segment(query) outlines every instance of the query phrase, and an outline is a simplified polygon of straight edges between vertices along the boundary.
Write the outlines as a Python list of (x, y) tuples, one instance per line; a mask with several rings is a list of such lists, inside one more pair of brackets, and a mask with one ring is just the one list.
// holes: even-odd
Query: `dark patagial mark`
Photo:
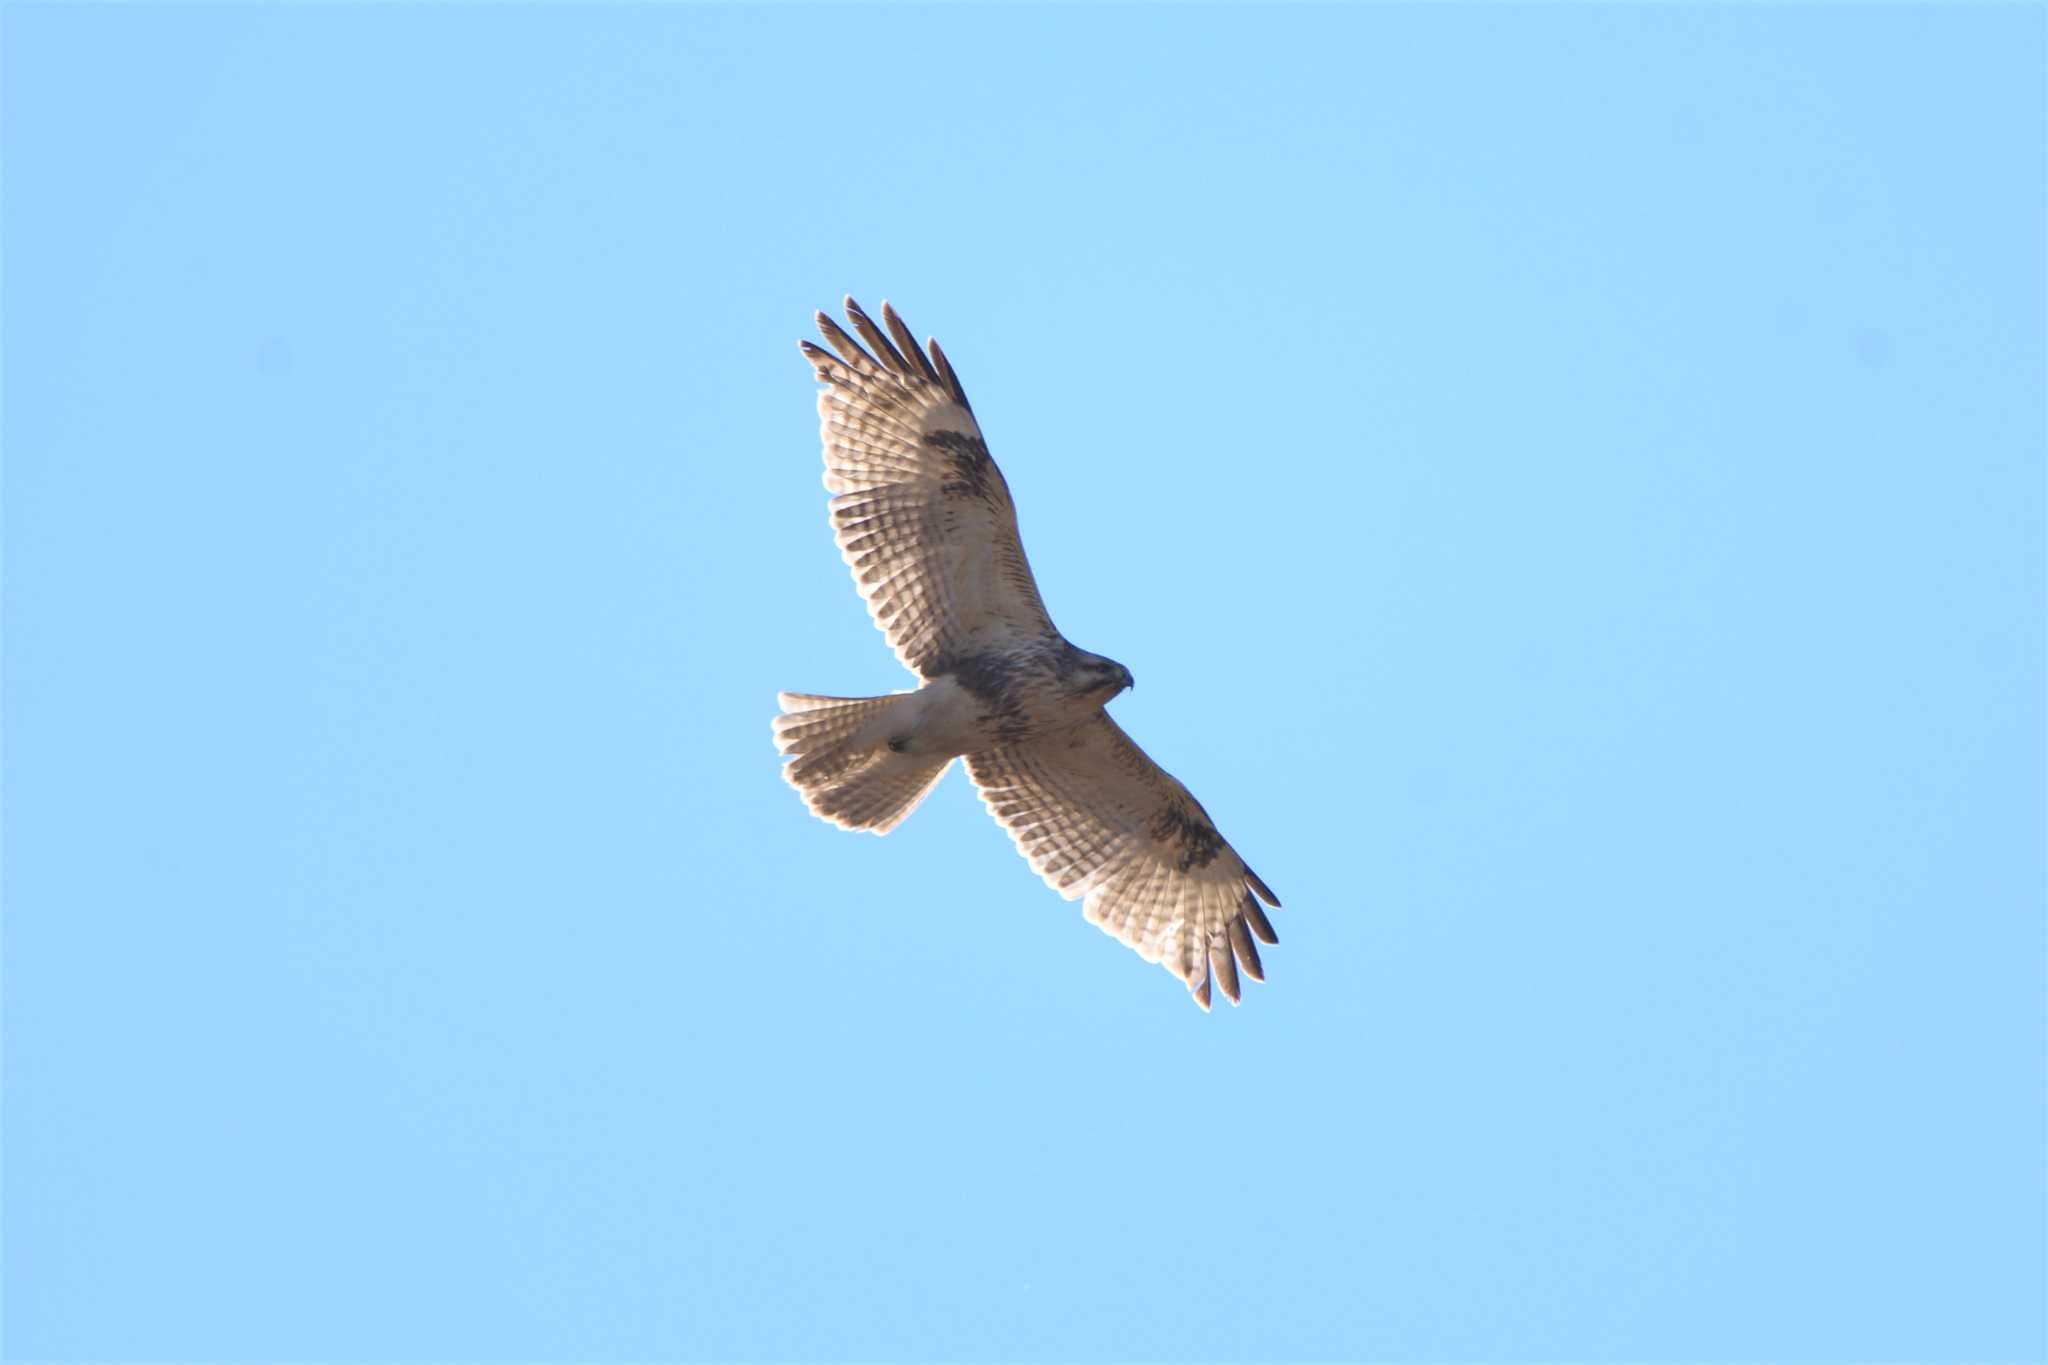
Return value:
[(1176, 864), (1178, 870), (1184, 873), (1196, 868), (1205, 867), (1217, 857), (1225, 843), (1216, 829), (1207, 819), (1176, 801), (1169, 805), (1152, 827), (1150, 833), (1157, 840), (1178, 847), (1181, 855)]
[(993, 490), (999, 476), (983, 440), (965, 433), (950, 431), (933, 431), (922, 437), (925, 445), (948, 452), (947, 468), (948, 478), (940, 487), (945, 495), (958, 498), (974, 497), (994, 502)]

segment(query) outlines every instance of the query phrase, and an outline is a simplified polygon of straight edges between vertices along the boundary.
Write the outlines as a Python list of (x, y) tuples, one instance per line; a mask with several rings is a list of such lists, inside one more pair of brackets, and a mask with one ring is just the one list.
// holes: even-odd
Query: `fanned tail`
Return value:
[(783, 711), (773, 722), (777, 748), (791, 757), (782, 774), (797, 789), (813, 813), (844, 828), (886, 834), (912, 812), (942, 776), (951, 758), (900, 752), (890, 747), (890, 715), (914, 693), (868, 698), (841, 698), (784, 692), (778, 695)]

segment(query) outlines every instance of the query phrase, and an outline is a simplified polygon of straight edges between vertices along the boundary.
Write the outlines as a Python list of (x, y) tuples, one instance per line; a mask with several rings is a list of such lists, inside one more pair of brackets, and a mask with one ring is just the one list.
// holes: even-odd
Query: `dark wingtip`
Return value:
[(1241, 989), (1235, 956), (1232, 949), (1227, 942), (1211, 942), (1208, 946), (1208, 957), (1212, 976), (1225, 996), (1234, 1007), (1241, 1002)]
[(936, 338), (927, 337), (926, 346), (936, 371), (956, 402), (971, 413), (972, 407), (954, 370)]
[(1265, 978), (1262, 963), (1245, 920), (1241, 917), (1231, 920), (1228, 930), (1232, 949), (1236, 955), (1244, 974), (1256, 981), (1263, 982)]
[(1244, 870), (1248, 883), (1255, 892), (1272, 908), (1281, 908), (1281, 902), (1260, 878), (1247, 866)]
[(1242, 913), (1246, 923), (1256, 937), (1269, 945), (1277, 945), (1279, 941), (1270, 921), (1253, 896), (1247, 894), (1244, 900)]
[(919, 373), (927, 380), (938, 382), (940, 378), (936, 369), (917, 342), (914, 334), (886, 297), (881, 304), (881, 318), (900, 353), (907, 362), (914, 362)]

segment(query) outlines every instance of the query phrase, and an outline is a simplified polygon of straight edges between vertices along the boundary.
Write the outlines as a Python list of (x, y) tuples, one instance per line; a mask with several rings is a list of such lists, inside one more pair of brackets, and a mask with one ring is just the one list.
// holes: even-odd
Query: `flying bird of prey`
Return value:
[(923, 686), (895, 695), (855, 699), (782, 692), (774, 730), (787, 778), (815, 814), (845, 828), (887, 834), (924, 799), (954, 758), (962, 758), (986, 806), (1049, 885), (1070, 900), (1084, 897), (1085, 917), (1183, 980), (1206, 1011), (1214, 979), (1234, 1004), (1240, 997), (1239, 973), (1264, 980), (1254, 939), (1278, 942), (1260, 903), (1280, 903), (1219, 833), (1199, 802), (1134, 743), (1103, 708), (1134, 681), (1125, 666), (1069, 644), (1048, 618), (1021, 545), (1014, 506), (952, 367), (934, 339), (925, 351), (886, 301), (880, 327), (849, 297), (846, 316), (866, 348), (821, 311), (816, 323), (831, 349), (799, 342), (818, 379), (826, 485), (836, 541), (877, 626)]

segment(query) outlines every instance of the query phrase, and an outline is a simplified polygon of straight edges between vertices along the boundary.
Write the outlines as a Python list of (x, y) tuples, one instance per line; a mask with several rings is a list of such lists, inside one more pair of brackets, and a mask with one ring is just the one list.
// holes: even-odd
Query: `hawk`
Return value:
[(1261, 903), (1277, 908), (1280, 902), (1220, 834), (1198, 800), (1140, 750), (1103, 708), (1134, 681), (1125, 666), (1070, 644), (1052, 624), (1021, 546), (1014, 506), (953, 368), (934, 339), (924, 349), (886, 301), (879, 326), (849, 297), (845, 314), (866, 348), (821, 311), (815, 321), (831, 349), (799, 342), (819, 381), (825, 483), (836, 541), (875, 622), (921, 687), (888, 696), (855, 699), (783, 692), (773, 728), (786, 777), (817, 816), (845, 828), (887, 834), (916, 808), (955, 758), (962, 758), (982, 800), (1044, 881), (1068, 900), (1083, 898), (1086, 918), (1182, 980), (1205, 1011), (1214, 980), (1234, 1005), (1240, 998), (1240, 973), (1264, 980), (1255, 940), (1278, 943)]

